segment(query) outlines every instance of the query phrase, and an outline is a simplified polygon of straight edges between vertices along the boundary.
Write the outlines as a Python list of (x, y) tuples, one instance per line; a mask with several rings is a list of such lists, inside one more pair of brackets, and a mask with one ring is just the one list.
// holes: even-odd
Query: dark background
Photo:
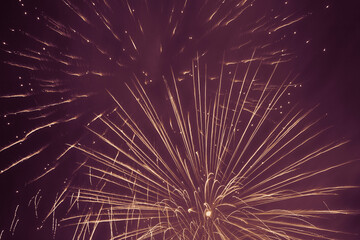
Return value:
[[(333, 126), (331, 130), (334, 137), (351, 139), (345, 149), (345, 153), (336, 157), (347, 159), (360, 158), (360, 76), (359, 72), (360, 60), (360, 26), (359, 1), (355, 0), (343, 1), (316, 1), (312, 0), (300, 1), (289, 1), (284, 11), (307, 15), (305, 19), (277, 33), (286, 35), (287, 46), (296, 56), (292, 71), (299, 74), (297, 81), (303, 85), (302, 90), (298, 92), (298, 102), (305, 108), (320, 104), (316, 111), (320, 114), (327, 114), (326, 120), (328, 125)], [(46, 195), (52, 196), (56, 193), (56, 186), (61, 186), (64, 175), (71, 174), (71, 170), (66, 170), (69, 165), (65, 163), (60, 166), (57, 175), (42, 180), (38, 186), (31, 185), (24, 187), (24, 182), (27, 182), (40, 172), (32, 163), (26, 163), (8, 173), (0, 175), (0, 217), (0, 233), (4, 230), (3, 239), (49, 239), (45, 236), (51, 236), (51, 228), (50, 223), (46, 223), (43, 231), (36, 231), (36, 226), (42, 225), (40, 220), (34, 220), (33, 209), (21, 208), (18, 213), (21, 217), (17, 231), (12, 237), (8, 232), (15, 209), (18, 204), (26, 205), (29, 198), (35, 194), (40, 185), (45, 194), (42, 201), (44, 210), (52, 204), (53, 198)], [(25, 8), (16, 1), (5, 0), (1, 3), (0, 12), (0, 41), (10, 42), (20, 50), (24, 40), (9, 34), (9, 28), (22, 28), (30, 30), (35, 36), (41, 36), (42, 32), (34, 24), (34, 20), (29, 15), (43, 12), (47, 12), (54, 16), (62, 16), (62, 8), (58, 8), (59, 3), (50, 4), (49, 1), (23, 1)], [(21, 156), (21, 152), (31, 151), (33, 144), (44, 139), (50, 142), (62, 142), (58, 135), (66, 136), (66, 142), (73, 142), (83, 135), (82, 127), (86, 122), (87, 114), (84, 118), (72, 125), (61, 125), (51, 132), (38, 136), (29, 144), (25, 144), (21, 148), (9, 151), (0, 155), (0, 166), (8, 166), (9, 160)], [(13, 58), (5, 53), (2, 46), (0, 68), (0, 92), (2, 96), (10, 92), (14, 92), (19, 85), (18, 80), (19, 74), (26, 80), (29, 76), (28, 71), (11, 67), (3, 62)], [(14, 138), (14, 134), (30, 127), (20, 118), (13, 117), (10, 127), (7, 119), (0, 115), (1, 147)], [(360, 186), (359, 164), (355, 164), (350, 167), (344, 168), (341, 175), (334, 175), (334, 179), (341, 178), (346, 184)], [(360, 195), (358, 191), (350, 194), (345, 194), (343, 199), (345, 208), (360, 209)], [(30, 104), (23, 101), (0, 99), (1, 115), (20, 105)], [(54, 143), (49, 149), (40, 156), (36, 166), (46, 167), (48, 157), (54, 156), (59, 150)], [(360, 232), (360, 217), (352, 217), (346, 223), (345, 230), (355, 232)], [(97, 106), (102, 104), (94, 100), (93, 102), (82, 103), (60, 114), (69, 114), (89, 104)], [(274, 5), (274, 9), (282, 9), (286, 1), (263, 1), (257, 4)], [(39, 6), (37, 11), (33, 10), (35, 6)], [(28, 10), (29, 14), (24, 16), (24, 12)], [(95, 106), (94, 113), (99, 110)], [(20, 189), (20, 194), (15, 192)], [(108, 100), (102, 100), (106, 104)]]

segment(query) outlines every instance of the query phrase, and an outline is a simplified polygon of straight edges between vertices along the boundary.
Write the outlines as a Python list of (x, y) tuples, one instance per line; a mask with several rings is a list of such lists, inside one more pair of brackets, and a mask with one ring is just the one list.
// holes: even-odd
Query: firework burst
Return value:
[[(35, 218), (42, 218), (56, 194), (55, 203), (46, 218), (52, 221), (51, 228), (54, 238), (58, 233), (58, 225), (73, 226), (73, 238), (148, 239), (278, 239), (328, 238), (340, 232), (327, 228), (319, 219), (327, 215), (349, 214), (353, 211), (330, 210), (326, 205), (301, 208), (293, 206), (306, 199), (319, 199), (353, 187), (306, 187), (306, 182), (348, 163), (330, 164), (323, 162), (318, 169), (310, 164), (346, 142), (336, 142), (320, 145), (316, 142), (324, 131), (316, 127), (320, 120), (309, 121), (312, 111), (289, 110), (290, 102), (280, 104), (289, 88), (300, 86), (291, 83), (293, 75), (286, 77), (277, 64), (294, 59), (285, 40), (295, 36), (297, 31), (287, 30), (312, 13), (282, 8), (289, 2), (266, 5), (263, 0), (249, 1), (244, 0), (124, 1), (105, 0), (85, 1), (62, 0), (35, 6), (19, 0), (26, 24), (10, 26), (2, 41), (3, 67), (12, 74), (0, 87), (1, 123), (6, 126), (0, 145), (2, 183), (17, 182), (11, 190), (19, 199), (6, 226), (0, 229), (0, 240), (22, 228), (24, 212), (23, 206), (34, 206)], [(86, 160), (73, 161), (73, 156), (80, 152), (71, 150), (76, 148), (88, 156)], [(89, 185), (82, 181), (81, 174), (68, 175), (78, 171), (87, 173)], [(129, 93), (136, 100), (124, 103)], [(130, 93), (122, 91), (125, 81)], [(94, 135), (83, 132), (86, 125)], [(66, 201), (70, 200), (70, 208), (64, 211)], [(69, 217), (59, 222), (67, 212)], [(38, 226), (46, 228), (48, 221)], [(217, 73), (221, 61), (221, 74)], [(286, 79), (282, 84), (276, 79)], [(67, 187), (60, 191), (64, 183)]]
[[(91, 239), (95, 237), (97, 231), (107, 231), (109, 239), (298, 239), (333, 239), (333, 235), (342, 233), (313, 223), (328, 215), (349, 214), (353, 211), (321, 207), (314, 209), (314, 205), (306, 209), (292, 204), (308, 198), (315, 199), (322, 198), (353, 187), (347, 186), (305, 187), (308, 180), (349, 163), (345, 162), (319, 169), (305, 170), (308, 163), (319, 159), (327, 153), (341, 146), (347, 142), (331, 142), (308, 151), (308, 146), (314, 142), (324, 130), (313, 131), (318, 121), (307, 121), (311, 111), (292, 110), (276, 121), (272, 120), (272, 113), (291, 84), (287, 81), (275, 88), (272, 84), (276, 66), (261, 88), (257, 87), (256, 80), (261, 63), (252, 71), (249, 63), (242, 76), (236, 67), (231, 77), (225, 77), (223, 64), (219, 80), (215, 83), (208, 80), (206, 65), (201, 65), (198, 58), (192, 64), (192, 86), (185, 87), (186, 83), (179, 83), (177, 77), (173, 75), (171, 83), (164, 79), (167, 95), (167, 102), (159, 112), (138, 78), (128, 87), (148, 124), (139, 124), (140, 116), (134, 116), (114, 98), (118, 105), (113, 113), (106, 116), (99, 116), (97, 126), (89, 128), (101, 142), (100, 147), (79, 144), (75, 148), (87, 155), (89, 159), (81, 165), (87, 171), (91, 186), (76, 188), (72, 183), (63, 193), (70, 198), (70, 208), (82, 206), (85, 210), (83, 214), (63, 219), (63, 224), (77, 226), (73, 237)], [(190, 98), (191, 104), (183, 104)], [(55, 204), (52, 213), (59, 205)]]

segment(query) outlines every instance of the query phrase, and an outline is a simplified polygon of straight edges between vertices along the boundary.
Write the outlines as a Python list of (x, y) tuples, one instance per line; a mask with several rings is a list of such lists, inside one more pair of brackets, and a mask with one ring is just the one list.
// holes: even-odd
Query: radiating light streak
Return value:
[(22, 110), (14, 112), (10, 112), (6, 114), (8, 116), (21, 114), (26, 113), (32, 113), (41, 111), (46, 110), (53, 107), (65, 104), (71, 103), (82, 98), (87, 98), (92, 95), (78, 95), (73, 97), (73, 98), (65, 100), (58, 102), (45, 105), (39, 106), (35, 108), (29, 108)]
[[(275, 32), (283, 28), (291, 25), (302, 20), (303, 18), (304, 20), (304, 16), (300, 16), (302, 17), (299, 17), (289, 22), (283, 24), (271, 30), (271, 32)], [(283, 18), (283, 21), (287, 19), (286, 17), (284, 20)]]
[(15, 210), (12, 221), (10, 226), (10, 230), (8, 231), (13, 232), (14, 232), (16, 225), (19, 219), (17, 219), (17, 213), (19, 206), (18, 204), (15, 209)]
[[(38, 150), (18, 160), (17, 160), (9, 166), (5, 168), (0, 171), (0, 174), (2, 174), (6, 172), (19, 164), (24, 162), (39, 154), (45, 149), (49, 146), (47, 145), (45, 145)], [(24, 141), (25, 139), (21, 140), (18, 140), (20, 141), (14, 143), (6, 148), (1, 149), (2, 152), (13, 145), (15, 145)]]
[(25, 94), (20, 94), (8, 95), (4, 95), (0, 96), (0, 98), (6, 99), (9, 98), (25, 98), (33, 95), (31, 93), (27, 93)]
[(39, 69), (33, 66), (30, 66), (14, 62), (6, 61), (4, 61), (4, 63), (12, 66), (21, 68), (26, 69), (32, 71), (34, 71), (39, 70)]
[[(4, 151), (14, 146), (24, 142), (25, 140), (35, 133), (45, 128), (50, 127), (51, 127), (58, 124), (63, 123), (69, 122), (77, 119), (80, 116), (77, 116), (67, 119), (55, 121), (48, 124), (43, 125), (33, 129), (27, 133), (26, 134), (24, 137), (0, 149), (0, 152)], [(11, 164), (14, 165), (14, 166), (23, 161), (24, 161), (23, 158), (22, 160), (18, 160), (17, 163)], [(33, 154), (31, 154), (24, 158), (26, 158), (27, 160), (30, 155), (32, 158)], [(5, 169), (8, 170), (12, 167), (9, 167)], [(6, 170), (2, 170), (3, 173)], [(41, 149), (43, 150), (45, 147)]]

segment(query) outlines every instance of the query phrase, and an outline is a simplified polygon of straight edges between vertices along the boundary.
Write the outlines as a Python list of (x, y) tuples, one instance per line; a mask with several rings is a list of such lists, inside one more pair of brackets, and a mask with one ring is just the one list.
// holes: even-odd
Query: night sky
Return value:
[[(72, 177), (83, 157), (78, 151), (66, 151), (70, 146), (79, 142), (92, 143), (97, 139), (89, 133), (85, 126), (94, 120), (97, 114), (108, 114), (114, 109), (115, 104), (108, 91), (121, 103), (133, 110), (134, 104), (129, 101), (131, 97), (124, 83), (131, 83), (135, 76), (144, 85), (156, 104), (162, 107), (166, 94), (162, 78), (171, 78), (170, 65), (177, 77), (187, 79), (192, 60), (199, 53), (209, 65), (209, 75), (216, 75), (219, 71), (219, 64), (226, 55), (226, 61), (239, 61), (250, 58), (256, 48), (256, 55), (265, 56), (264, 65), (269, 65), (280, 58), (285, 61), (279, 65), (279, 76), (291, 75), (298, 87), (291, 89), (292, 94), (287, 100), (303, 110), (317, 106), (313, 112), (316, 117), (323, 116), (320, 127), (331, 126), (324, 138), (352, 140), (340, 151), (335, 151), (330, 161), (337, 159), (351, 160), (360, 158), (360, 76), (359, 72), (360, 58), (360, 3), (355, 0), (344, 1), (326, 0), (256, 0), (240, 17), (224, 27), (218, 27), (202, 22), (207, 13), (214, 11), (219, 1), (211, 0), (204, 6), (201, 0), (190, 0), (188, 5), (181, 14), (182, 1), (148, 1), (147, 11), (142, 1), (130, 1), (135, 12), (131, 15), (125, 2), (112, 0), (113, 12), (83, 1), (5, 0), (1, 3), (0, 24), (0, 133), (0, 170), (5, 170), (0, 176), (0, 239), (52, 239), (51, 220), (46, 221), (41, 230), (36, 230), (54, 202), (57, 195)], [(360, 184), (360, 163), (356, 162), (339, 170), (329, 179), (318, 179), (319, 183), (326, 182), (356, 186)], [(360, 191), (351, 190), (343, 194), (340, 200), (344, 209), (360, 209)], [(350, 216), (338, 224), (345, 231), (360, 233), (360, 217)], [(230, 0), (223, 5), (214, 17), (215, 21), (228, 14), (235, 17)], [(112, 24), (112, 32), (96, 17), (95, 11), (102, 12)], [(72, 239), (66, 228), (56, 239)], [(34, 212), (34, 201), (41, 196), (38, 213)], [(70, 9), (64, 2), (76, 3), (79, 9)], [(169, 24), (169, 14), (174, 6), (175, 12)], [(76, 11), (84, 13), (86, 21), (77, 15)], [(242, 44), (241, 50), (232, 50)], [(139, 21), (144, 32), (139, 31)], [(15, 231), (13, 225), (19, 219)], [(284, 27), (276, 27), (292, 22)], [(350, 240), (360, 236), (350, 236)]]

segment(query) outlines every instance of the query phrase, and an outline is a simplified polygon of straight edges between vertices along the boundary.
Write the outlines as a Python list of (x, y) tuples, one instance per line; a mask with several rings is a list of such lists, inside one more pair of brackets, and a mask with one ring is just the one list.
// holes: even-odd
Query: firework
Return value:
[[(198, 58), (192, 64), (192, 86), (186, 85), (173, 74), (171, 83), (164, 79), (167, 95), (167, 106), (162, 106), (162, 110), (157, 109), (144, 87), (137, 79), (128, 87), (148, 124), (139, 124), (140, 116), (134, 116), (114, 98), (118, 105), (113, 113), (107, 116), (98, 116), (99, 125), (89, 128), (101, 142), (100, 147), (79, 144), (75, 147), (89, 157), (82, 165), (90, 180), (90, 187), (76, 187), (70, 185), (64, 192), (70, 199), (70, 209), (81, 206), (85, 209), (83, 214), (62, 219), (64, 226), (75, 226), (74, 238), (94, 239), (97, 231), (108, 232), (108, 239), (306, 239), (310, 238), (327, 239), (342, 232), (313, 224), (315, 220), (331, 215), (355, 213), (349, 210), (316, 208), (312, 204), (308, 209), (290, 205), (308, 198), (316, 200), (332, 195), (341, 190), (354, 188), (350, 186), (307, 187), (303, 183), (320, 175), (349, 163), (345, 162), (314, 170), (305, 170), (308, 163), (319, 159), (327, 153), (341, 146), (347, 142), (330, 142), (311, 150), (307, 150), (325, 129), (313, 131), (318, 121), (308, 121), (311, 111), (292, 110), (274, 122), (271, 115), (290, 85), (288, 81), (276, 87), (271, 88), (276, 66), (260, 89), (256, 87), (256, 79), (261, 63), (253, 71), (249, 62), (244, 75), (240, 74), (237, 66), (231, 77), (223, 76), (226, 66), (222, 66), (219, 80), (215, 83), (208, 80), (206, 65), (201, 65)], [(190, 105), (183, 104), (187, 98), (191, 98)], [(169, 110), (170, 114), (163, 114), (165, 108)], [(59, 205), (55, 204), (52, 213)]]
[[(0, 171), (1, 183), (13, 183), (4, 188), (13, 205), (7, 224), (0, 228), (0, 239), (24, 230), (22, 224), (29, 221), (28, 216), (32, 214), (41, 219), (55, 198), (55, 204), (43, 223), (37, 228), (46, 228), (51, 221), (51, 235), (57, 236), (59, 221), (65, 214), (62, 210), (66, 199), (70, 199), (69, 217), (60, 224), (76, 226), (74, 238), (97, 238), (98, 232), (108, 232), (109, 238), (196, 238), (283, 238), (324, 237), (336, 233), (311, 224), (323, 215), (346, 214), (352, 211), (335, 210), (301, 211), (286, 207), (274, 208), (275, 204), (295, 202), (301, 198), (332, 195), (335, 191), (351, 187), (310, 188), (304, 191), (299, 184), (341, 165), (328, 165), (317, 173), (308, 171), (307, 165), (314, 159), (343, 144), (342, 142), (319, 146), (302, 157), (307, 145), (313, 143), (321, 134), (312, 132), (317, 122), (306, 122), (311, 112), (288, 110), (290, 103), (278, 104), (290, 88), (298, 86), (286, 80), (282, 85), (271, 76), (276, 73), (284, 74), (277, 67), (279, 63), (288, 62), (294, 58), (285, 40), (296, 34), (291, 28), (311, 13), (281, 8), (289, 2), (266, 5), (262, 0), (250, 1), (241, 0), (173, 1), (83, 1), (61, 0), (36, 6), (19, 1), (19, 7), (24, 9), (24, 24), (16, 24), (3, 36), (1, 50), (7, 78), (0, 92), (1, 123), (6, 127), (0, 143), (1, 164)], [(123, 102), (129, 95), (122, 90), (125, 82), (138, 105)], [(76, 158), (73, 147), (89, 156), (85, 163)], [(77, 171), (88, 173), (90, 186), (78, 179)], [(208, 65), (200, 71), (199, 57)], [(24, 206), (34, 206), (29, 215)], [(94, 135), (87, 133), (84, 126), (88, 126)], [(268, 82), (258, 81), (271, 75)], [(219, 61), (222, 67), (220, 76), (218, 72)], [(83, 211), (83, 215), (76, 213), (75, 208)], [(188, 64), (198, 55), (194, 65)], [(135, 77), (135, 84), (128, 83)], [(67, 187), (60, 191), (64, 183)]]

